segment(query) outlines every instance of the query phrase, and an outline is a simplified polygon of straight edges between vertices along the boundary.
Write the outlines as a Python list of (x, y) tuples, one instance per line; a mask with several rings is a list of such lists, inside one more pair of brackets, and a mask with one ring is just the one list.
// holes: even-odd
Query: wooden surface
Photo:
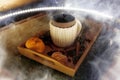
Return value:
[(37, 1), (39, 0), (0, 0), (0, 11), (5, 11), (19, 7), (21, 7), (27, 4), (32, 3)]

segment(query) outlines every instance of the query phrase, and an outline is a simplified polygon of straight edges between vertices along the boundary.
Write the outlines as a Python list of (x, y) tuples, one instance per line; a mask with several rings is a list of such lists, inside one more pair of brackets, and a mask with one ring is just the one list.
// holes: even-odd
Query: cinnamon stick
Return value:
[(65, 49), (66, 52), (67, 50), (67, 52), (75, 49), (76, 46), (72, 46), (69, 48)]
[(77, 41), (76, 46), (76, 56), (79, 56), (80, 45), (79, 41)]

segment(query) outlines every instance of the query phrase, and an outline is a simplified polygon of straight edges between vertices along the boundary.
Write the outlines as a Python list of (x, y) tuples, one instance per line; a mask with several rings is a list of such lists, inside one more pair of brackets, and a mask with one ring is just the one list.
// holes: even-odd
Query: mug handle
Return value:
[(76, 18), (77, 25), (77, 29), (78, 27), (77, 32), (77, 36), (78, 36), (82, 28), (82, 26), (81, 22), (77, 19)]

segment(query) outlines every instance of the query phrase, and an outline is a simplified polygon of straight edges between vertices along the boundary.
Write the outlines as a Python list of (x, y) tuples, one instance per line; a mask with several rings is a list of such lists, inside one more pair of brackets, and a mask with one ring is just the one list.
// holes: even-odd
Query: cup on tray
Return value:
[(49, 23), (50, 29), (50, 35), (54, 44), (59, 47), (67, 47), (73, 44), (74, 42), (81, 30), (82, 26), (81, 22), (76, 18), (73, 16), (69, 14), (60, 14), (53, 16), (53, 20), (52, 18)]

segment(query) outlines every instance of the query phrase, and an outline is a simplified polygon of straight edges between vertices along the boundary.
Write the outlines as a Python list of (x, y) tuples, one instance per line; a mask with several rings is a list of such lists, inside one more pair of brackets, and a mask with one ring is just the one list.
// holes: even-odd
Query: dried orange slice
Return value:
[(50, 56), (61, 63), (65, 64), (67, 61), (67, 56), (64, 55), (60, 52), (55, 52)]
[(30, 38), (26, 41), (25, 46), (29, 49), (39, 52), (43, 52), (45, 49), (45, 45), (43, 41), (41, 41), (43, 40), (37, 37), (32, 37)]

